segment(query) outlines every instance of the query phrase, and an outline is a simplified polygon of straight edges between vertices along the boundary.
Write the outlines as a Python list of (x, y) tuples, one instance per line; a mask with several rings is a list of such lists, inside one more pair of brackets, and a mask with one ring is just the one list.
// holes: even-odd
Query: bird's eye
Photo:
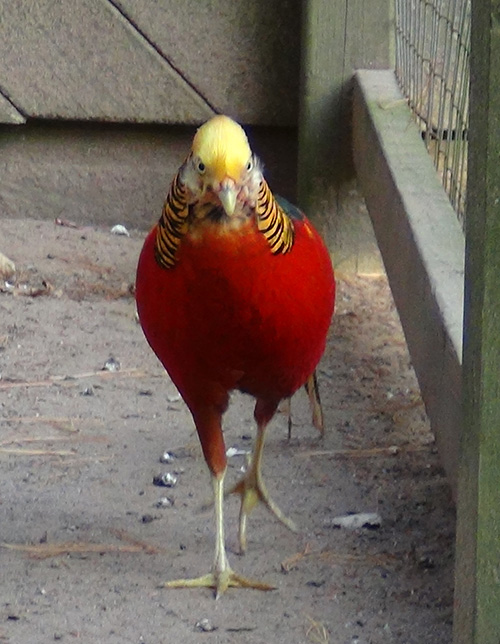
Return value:
[(202, 174), (205, 172), (206, 168), (205, 164), (201, 161), (200, 160), (197, 164), (197, 169), (200, 174)]
[(253, 168), (253, 164), (252, 159), (250, 159), (247, 164), (246, 167), (247, 172), (250, 172)]

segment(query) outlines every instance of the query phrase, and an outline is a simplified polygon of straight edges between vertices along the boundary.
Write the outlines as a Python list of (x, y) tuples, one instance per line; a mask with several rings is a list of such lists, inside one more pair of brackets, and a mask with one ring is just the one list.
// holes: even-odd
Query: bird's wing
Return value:
[(296, 206), (283, 197), (279, 195), (275, 195), (275, 199), (280, 207), (285, 213), (288, 216), (293, 220), (302, 221), (305, 217), (304, 213)]

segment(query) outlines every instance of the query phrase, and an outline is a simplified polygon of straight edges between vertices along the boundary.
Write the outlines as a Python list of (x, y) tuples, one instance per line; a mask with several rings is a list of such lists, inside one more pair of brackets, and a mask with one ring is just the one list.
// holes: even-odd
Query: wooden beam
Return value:
[(500, 24), (498, 0), (472, 0), (470, 129), (467, 196), (464, 361), (464, 422), (460, 464), (457, 524), (454, 644), (497, 644), (500, 640), (500, 329), (500, 205), (500, 165), (498, 156), (500, 148)]
[(298, 200), (300, 205), (314, 221), (321, 231), (334, 254), (337, 269), (364, 272), (380, 270), (380, 262), (370, 223), (355, 184), (351, 150), (351, 95), (353, 71), (358, 67), (375, 68), (391, 67), (391, 26), (390, 17), (392, 0), (304, 0), (302, 15), (302, 55), (299, 124), (299, 151)]
[(444, 191), (406, 102), (403, 98), (392, 71), (358, 70), (355, 76), (353, 114), (353, 153), (359, 182), (368, 207), (421, 390), (437, 441), (442, 461), (453, 489), (456, 485), (461, 413), (461, 369), (464, 253), (464, 236), (454, 211)]
[(303, 3), (302, 24), (302, 67), (299, 142), (299, 175), (298, 192), (301, 205), (306, 208), (316, 191), (318, 183), (326, 179), (331, 181), (341, 169), (333, 166), (341, 130), (341, 101), (342, 87), (346, 79), (345, 63), (347, 3), (317, 0), (308, 0)]

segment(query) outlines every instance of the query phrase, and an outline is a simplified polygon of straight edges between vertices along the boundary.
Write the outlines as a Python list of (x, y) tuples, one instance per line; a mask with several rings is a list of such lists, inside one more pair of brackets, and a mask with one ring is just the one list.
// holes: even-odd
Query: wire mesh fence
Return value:
[(396, 48), (396, 76), (422, 131), (422, 136), (440, 175), (445, 189), (463, 226), (466, 210), (467, 144), (468, 132), (470, 24), (471, 0), (395, 0)]

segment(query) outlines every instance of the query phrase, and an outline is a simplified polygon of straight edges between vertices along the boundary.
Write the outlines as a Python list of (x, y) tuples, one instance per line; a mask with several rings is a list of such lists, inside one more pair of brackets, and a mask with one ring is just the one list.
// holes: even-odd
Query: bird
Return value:
[(172, 181), (159, 220), (146, 237), (138, 262), (136, 278), (136, 301), (139, 320), (147, 341), (173, 381), (191, 413), (212, 482), (215, 520), (215, 550), (213, 563), (208, 573), (196, 578), (166, 581), (164, 587), (211, 587), (217, 599), (230, 587), (270, 590), (275, 586), (243, 576), (232, 569), (226, 553), (223, 508), (225, 496), (224, 481), (227, 465), (222, 422), (232, 391), (238, 390), (255, 398), (256, 436), (251, 458), (243, 478), (228, 492), (240, 495), (239, 543), (242, 554), (247, 548), (247, 519), (253, 507), (262, 502), (291, 531), (297, 528), (273, 501), (262, 479), (262, 459), (266, 429), (281, 402), (308, 382), (313, 387), (314, 371), (323, 353), (334, 307), (335, 281), (331, 257), (319, 233), (297, 207), (271, 192), (258, 157), (253, 153), (243, 127), (226, 115), (216, 115), (197, 129), (188, 155)]

